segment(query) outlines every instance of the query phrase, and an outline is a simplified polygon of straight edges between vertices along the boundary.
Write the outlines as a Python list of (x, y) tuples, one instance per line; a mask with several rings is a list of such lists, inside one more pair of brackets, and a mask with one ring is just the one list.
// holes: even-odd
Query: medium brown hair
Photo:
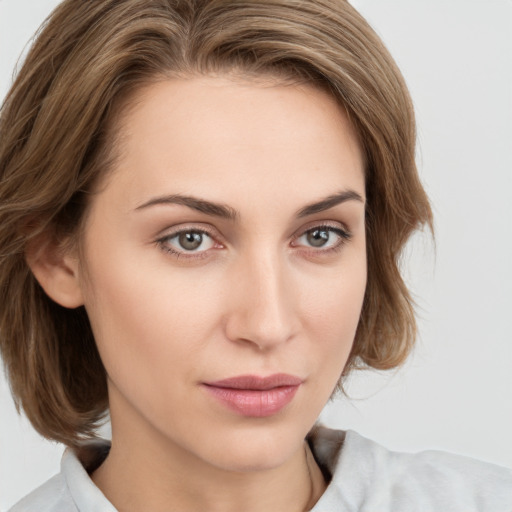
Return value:
[(368, 284), (355, 341), (344, 375), (353, 367), (393, 368), (404, 361), (414, 342), (416, 328), (411, 298), (399, 272), (399, 255), (412, 232), (424, 224), (432, 225), (431, 211), (415, 167), (415, 124), (411, 101), (402, 76), (378, 36), (346, 0), (334, 0), (65, 0), (44, 23), (0, 111), (0, 347), (17, 406), (21, 405), (33, 425), (43, 436), (72, 445), (91, 435), (108, 408), (106, 377), (84, 308), (66, 309), (48, 299), (24, 260), (28, 244), (39, 236), (51, 236), (61, 241), (79, 234), (94, 186), (107, 171), (115, 142), (113, 126), (128, 95), (155, 79), (236, 71), (246, 76), (267, 76), (310, 83), (327, 90), (343, 105), (357, 131), (366, 160)]

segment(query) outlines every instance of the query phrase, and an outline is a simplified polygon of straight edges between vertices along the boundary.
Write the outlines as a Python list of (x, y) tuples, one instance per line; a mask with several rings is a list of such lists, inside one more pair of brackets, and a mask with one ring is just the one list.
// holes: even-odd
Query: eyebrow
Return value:
[(176, 204), (186, 206), (197, 211), (210, 215), (231, 220), (236, 220), (240, 214), (233, 208), (223, 204), (209, 201), (191, 196), (178, 194), (173, 194), (154, 198), (136, 208), (136, 211), (157, 205), (169, 205)]
[[(241, 214), (235, 209), (225, 204), (213, 202), (199, 198), (191, 196), (179, 194), (173, 194), (164, 196), (156, 197), (144, 203), (136, 208), (136, 211), (159, 205), (171, 205), (175, 204), (185, 206), (202, 213), (233, 221), (237, 220)], [(364, 199), (360, 194), (352, 190), (347, 190), (331, 195), (319, 201), (307, 205), (296, 212), (296, 217), (301, 218), (327, 210), (348, 201), (357, 201), (364, 204)]]
[(365, 202), (362, 196), (358, 193), (352, 190), (347, 190), (331, 195), (317, 202), (308, 205), (299, 210), (296, 215), (298, 219), (327, 210), (348, 201), (357, 201), (364, 204)]

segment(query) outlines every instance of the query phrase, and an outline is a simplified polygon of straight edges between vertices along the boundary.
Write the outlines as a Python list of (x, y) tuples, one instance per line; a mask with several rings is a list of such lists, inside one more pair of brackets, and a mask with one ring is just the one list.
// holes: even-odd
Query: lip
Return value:
[(276, 414), (286, 407), (293, 399), (303, 381), (300, 377), (286, 374), (277, 374), (265, 377), (253, 375), (243, 375), (212, 382), (203, 383), (204, 388), (214, 397), (230, 409), (244, 416), (253, 417), (266, 417)]

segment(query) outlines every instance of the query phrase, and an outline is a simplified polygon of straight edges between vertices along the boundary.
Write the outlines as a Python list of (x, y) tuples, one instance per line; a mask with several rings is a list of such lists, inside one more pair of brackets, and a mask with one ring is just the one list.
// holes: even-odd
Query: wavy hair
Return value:
[(416, 328), (412, 300), (399, 271), (399, 255), (412, 232), (426, 224), (432, 228), (432, 213), (415, 165), (415, 123), (411, 99), (399, 69), (375, 32), (346, 0), (334, 0), (64, 0), (44, 23), (0, 110), (0, 348), (15, 401), (42, 435), (72, 446), (93, 435), (108, 408), (106, 377), (84, 308), (66, 309), (48, 299), (24, 260), (29, 242), (42, 235), (60, 238), (79, 237), (94, 185), (111, 168), (116, 146), (115, 128), (120, 109), (133, 92), (157, 79), (236, 71), (247, 77), (267, 76), (316, 85), (328, 91), (346, 110), (358, 134), (366, 160), (366, 165), (368, 282), (360, 321), (344, 375), (355, 367), (394, 368), (405, 360), (415, 340)]

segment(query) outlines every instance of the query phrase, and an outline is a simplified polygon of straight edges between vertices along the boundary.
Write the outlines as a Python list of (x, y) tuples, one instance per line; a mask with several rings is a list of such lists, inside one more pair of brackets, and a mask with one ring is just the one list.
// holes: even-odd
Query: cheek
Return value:
[(161, 373), (167, 376), (184, 372), (191, 367), (180, 363), (201, 357), (201, 349), (208, 339), (217, 313), (215, 309), (216, 302), (212, 296), (214, 292), (207, 283), (199, 284), (185, 272), (181, 272), (153, 264), (141, 265), (141, 261), (131, 260), (126, 257), (109, 257), (107, 261), (99, 258), (91, 265), (92, 282), (86, 295), (86, 306), (100, 354), (111, 380), (126, 380), (129, 375), (131, 380), (144, 379), (146, 374), (156, 377)]
[(365, 293), (367, 278), (367, 271), (365, 251), (365, 245), (360, 242), (349, 249), (333, 268), (321, 269), (310, 275), (297, 284), (297, 292), (301, 296), (306, 319), (310, 318), (312, 323), (311, 327), (324, 328), (328, 332), (351, 333), (357, 326)]
[(322, 281), (312, 282), (303, 296), (302, 305), (304, 326), (305, 331), (309, 333), (312, 340), (312, 358), (316, 359), (315, 363), (331, 376), (325, 378), (336, 383), (345, 365), (352, 347), (359, 322), (366, 288), (367, 274), (364, 253), (359, 253), (363, 255), (352, 265), (348, 265)]

